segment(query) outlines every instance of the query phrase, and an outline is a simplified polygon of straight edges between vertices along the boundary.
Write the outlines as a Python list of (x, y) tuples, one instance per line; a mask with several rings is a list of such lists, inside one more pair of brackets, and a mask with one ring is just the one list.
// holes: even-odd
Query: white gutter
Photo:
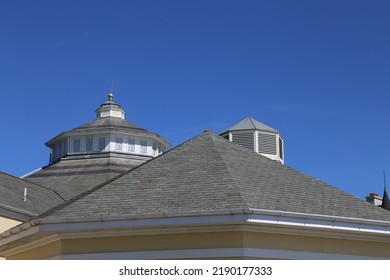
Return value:
[(221, 225), (238, 224), (271, 226), (278, 227), (293, 227), (303, 229), (326, 230), (348, 232), (353, 233), (380, 234), (390, 237), (390, 222), (386, 221), (382, 221), (332, 216), (267, 210), (249, 209), (236, 209), (234, 210), (223, 210), (192, 212), (166, 213), (159, 213), (148, 215), (132, 215), (109, 217), (100, 216), (81, 218), (55, 218), (51, 219), (45, 218), (25, 223), (1, 234), (0, 244), (5, 243), (7, 238), (13, 237), (17, 239), (18, 232), (23, 231), (35, 226), (39, 225), (39, 232), (54, 232), (58, 233), (66, 231), (84, 231), (108, 229), (143, 228), (160, 227), (212, 225), (216, 226)]

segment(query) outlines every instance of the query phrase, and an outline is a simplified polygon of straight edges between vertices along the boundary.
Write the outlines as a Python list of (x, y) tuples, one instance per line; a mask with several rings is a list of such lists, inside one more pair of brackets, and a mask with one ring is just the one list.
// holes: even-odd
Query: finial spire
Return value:
[(384, 193), (383, 195), (381, 208), (385, 209), (390, 211), (390, 200), (387, 192), (386, 183), (385, 171), (383, 172), (384, 176)]
[(112, 82), (110, 91), (108, 95), (108, 100), (112, 102), (113, 100), (113, 92), (114, 82), (116, 81), (113, 80)]

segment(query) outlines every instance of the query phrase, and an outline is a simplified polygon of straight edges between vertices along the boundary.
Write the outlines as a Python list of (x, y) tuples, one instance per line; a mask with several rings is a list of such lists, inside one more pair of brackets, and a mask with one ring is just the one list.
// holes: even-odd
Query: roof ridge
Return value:
[(44, 218), (66, 207), (88, 195), (94, 192), (108, 184), (124, 175), (128, 173), (129, 172), (124, 172), (126, 173), (120, 174), (112, 178), (107, 181), (96, 186), (68, 200), (63, 203), (56, 206), (50, 209), (45, 212), (40, 214), (32, 220), (36, 220)]
[[(251, 208), (250, 204), (245, 196), (247, 196), (246, 194), (242, 192), (242, 188), (239, 185), (237, 181), (238, 178), (234, 178), (236, 177), (232, 175), (233, 168), (226, 163), (226, 160), (222, 155), (221, 158), (225, 166), (228, 173), (231, 177), (235, 184), (238, 190), (240, 190), (240, 196), (242, 199), (244, 204), (249, 208)], [(232, 145), (238, 149), (242, 150), (248, 153), (248, 152), (254, 155), (255, 156), (259, 156), (271, 162), (275, 162), (274, 161), (260, 154), (256, 153), (241, 145), (230, 141), (222, 137), (223, 136), (216, 135), (218, 140), (226, 142), (226, 144), (231, 145)], [(221, 148), (220, 146), (216, 146), (217, 151), (218, 149), (219, 154), (221, 154), (219, 150)]]
[(250, 117), (248, 117), (248, 118), (252, 124), (255, 129), (256, 129), (256, 126), (252, 118)]
[[(229, 179), (233, 182), (237, 189), (239, 189), (239, 185), (238, 187), (236, 180), (233, 177), (230, 169), (227, 165), (224, 158), (222, 156), (219, 149), (214, 140), (217, 139), (223, 139), (221, 140), (226, 141), (229, 143), (233, 143), (218, 135), (212, 133), (211, 136), (212, 141), (215, 148), (215, 150), (219, 153), (217, 153), (224, 165), (225, 169), (229, 175)], [(250, 208), (250, 206), (243, 197), (240, 191), (239, 194), (243, 204), (245, 204), (245, 207)]]

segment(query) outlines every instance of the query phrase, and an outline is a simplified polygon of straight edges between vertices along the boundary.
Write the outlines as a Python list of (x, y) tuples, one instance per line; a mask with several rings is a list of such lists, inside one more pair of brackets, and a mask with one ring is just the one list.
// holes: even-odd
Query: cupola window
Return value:
[(106, 138), (104, 137), (99, 137), (98, 140), (98, 150), (100, 151), (104, 151), (106, 147)]
[(147, 141), (145, 140), (141, 140), (141, 153), (147, 153)]
[(93, 139), (92, 137), (88, 137), (87, 139), (86, 137), (86, 151), (88, 152), (92, 152), (93, 150)]
[(116, 150), (122, 150), (122, 146), (123, 140), (121, 137), (116, 137)]
[(131, 152), (135, 152), (135, 139), (128, 139), (128, 151)]
[(81, 151), (81, 139), (80, 139), (76, 138), (78, 139), (73, 139), (73, 152), (75, 152), (76, 153)]

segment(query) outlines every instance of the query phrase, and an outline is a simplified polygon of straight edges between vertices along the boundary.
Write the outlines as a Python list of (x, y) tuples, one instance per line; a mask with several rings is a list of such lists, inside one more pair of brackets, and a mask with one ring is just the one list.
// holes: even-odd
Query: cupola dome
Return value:
[(46, 144), (51, 150), (50, 160), (49, 164), (52, 164), (60, 160), (82, 158), (111, 157), (127, 157), (134, 158), (146, 161), (160, 154), (172, 145), (159, 135), (139, 127), (125, 120), (125, 112), (119, 104), (113, 101), (113, 94), (109, 93), (107, 101), (100, 105), (96, 111), (96, 120), (68, 131), (63, 132), (47, 142)]

